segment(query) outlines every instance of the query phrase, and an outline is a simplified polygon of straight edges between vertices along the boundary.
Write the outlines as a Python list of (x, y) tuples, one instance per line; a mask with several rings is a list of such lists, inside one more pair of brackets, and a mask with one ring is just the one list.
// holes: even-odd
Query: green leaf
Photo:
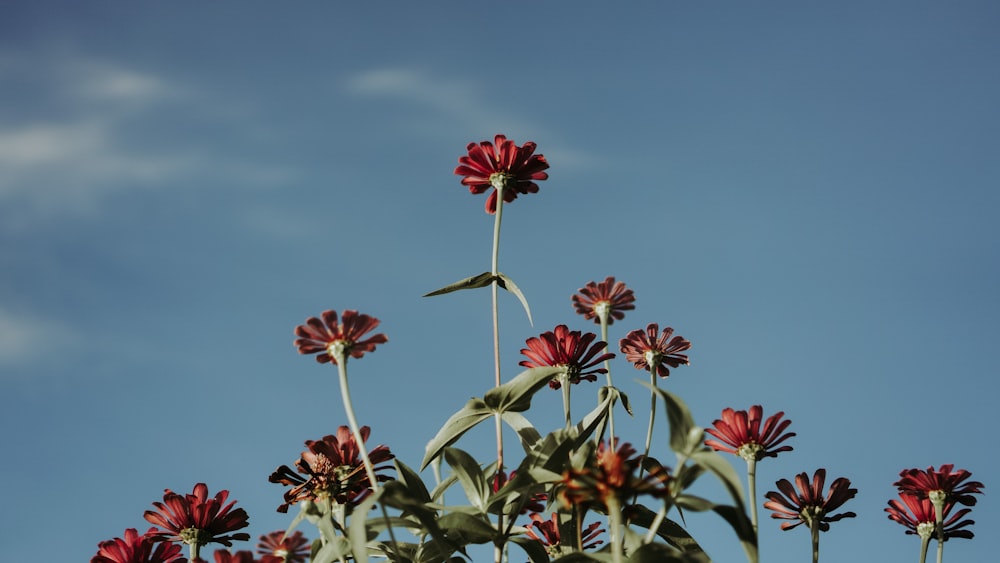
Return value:
[(524, 416), (517, 412), (509, 411), (502, 414), (502, 418), (518, 435), (520, 442), (526, 453), (530, 452), (533, 447), (541, 440), (541, 435), (537, 430)]
[[(347, 558), (351, 553), (351, 543), (345, 538), (338, 536), (321, 548), (313, 560), (313, 563), (332, 563), (335, 561)], [(367, 557), (357, 560), (361, 563), (367, 563)]]
[(458, 479), (470, 503), (482, 512), (486, 511), (486, 501), (490, 494), (490, 488), (481, 468), (474, 458), (467, 453), (457, 448), (444, 448), (444, 458)]
[(588, 439), (607, 419), (614, 404), (615, 396), (613, 393), (608, 393), (601, 401), (598, 406), (586, 415), (574, 428), (576, 443), (579, 444)]
[(742, 510), (744, 509), (744, 495), (740, 478), (730, 463), (716, 452), (706, 449), (694, 452), (690, 455), (690, 459), (696, 464), (715, 475), (724, 486), (737, 506)]
[(443, 531), (446, 538), (452, 542), (462, 546), (470, 544), (479, 544), (491, 542), (497, 534), (496, 530), (484, 517), (472, 515), (460, 512), (451, 512), (438, 519), (438, 524)]
[(463, 279), (448, 285), (440, 289), (436, 290), (424, 295), (424, 297), (436, 296), (460, 290), (479, 288), (489, 286), (496, 279), (491, 272), (485, 272), (481, 274)]
[(559, 367), (536, 367), (527, 369), (506, 383), (492, 389), (484, 395), (483, 400), (486, 406), (496, 413), (513, 412), (524, 412), (530, 408), (531, 398), (537, 391), (546, 386), (551, 379), (563, 372), (565, 368)]
[(503, 273), (497, 273), (497, 284), (502, 288), (515, 295), (520, 301), (526, 313), (529, 320), (529, 324), (533, 325), (530, 309), (527, 300), (523, 294), (513, 281)]
[[(703, 550), (695, 539), (678, 523), (668, 518), (663, 518), (655, 533), (672, 546), (683, 552), (703, 553)], [(630, 522), (647, 529), (652, 525), (657, 513), (642, 505), (631, 505), (629, 509), (629, 518)]]
[(678, 554), (675, 550), (663, 544), (652, 543), (644, 545), (637, 550), (627, 559), (627, 563), (710, 563), (710, 559), (703, 553), (682, 553)]
[(355, 563), (368, 563), (368, 541), (367, 516), (370, 512), (381, 495), (381, 489), (379, 492), (371, 495), (356, 507), (353, 513), (349, 527), (348, 533)]
[(739, 540), (750, 563), (757, 563), (759, 558), (756, 536), (753, 529), (752, 523), (742, 508), (725, 505), (717, 505), (712, 510), (727, 521), (736, 533)]
[(396, 481), (400, 482), (405, 485), (407, 490), (413, 497), (421, 502), (431, 502), (431, 498), (422, 480), (416, 472), (397, 458), (393, 462), (396, 468), (397, 476)]
[(492, 416), (494, 411), (478, 398), (473, 398), (459, 411), (452, 415), (438, 433), (425, 447), (425, 456), (421, 465), (421, 470), (425, 469), (430, 462), (441, 454), (442, 450), (455, 442), (466, 432), (473, 427)]
[(540, 541), (524, 536), (516, 536), (509, 539), (510, 542), (515, 544), (522, 548), (528, 556), (531, 563), (549, 563), (550, 561), (545, 547)]

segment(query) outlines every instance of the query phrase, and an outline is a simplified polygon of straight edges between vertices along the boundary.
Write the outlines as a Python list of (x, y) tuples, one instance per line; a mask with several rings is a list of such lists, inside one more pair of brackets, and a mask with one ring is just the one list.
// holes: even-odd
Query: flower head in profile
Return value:
[[(924, 540), (936, 536), (936, 514), (934, 506), (928, 498), (923, 498), (910, 493), (900, 493), (901, 502), (895, 499), (888, 501), (889, 507), (884, 509), (888, 514), (888, 518), (906, 527), (905, 533), (911, 535), (917, 535)], [(963, 538), (970, 539), (975, 536), (971, 530), (961, 529), (974, 524), (974, 520), (961, 520), (972, 510), (966, 507), (953, 514), (949, 514), (955, 505), (950, 503), (944, 506), (943, 517), (943, 529), (945, 542), (951, 538)]]
[(294, 343), (300, 354), (311, 354), (318, 353), (316, 360), (321, 363), (336, 362), (339, 354), (360, 359), (365, 353), (374, 351), (376, 345), (386, 343), (388, 339), (384, 334), (376, 334), (364, 340), (364, 335), (377, 327), (381, 321), (373, 317), (350, 310), (344, 310), (339, 323), (337, 313), (333, 310), (327, 310), (322, 313), (320, 318), (314, 317), (308, 318), (305, 324), (296, 327), (295, 332), (297, 338)]
[(252, 551), (242, 550), (232, 553), (227, 550), (216, 550), (213, 554), (213, 556), (215, 563), (256, 563)]
[[(277, 510), (284, 513), (290, 505), (302, 501), (329, 497), (333, 502), (343, 505), (353, 506), (361, 502), (373, 492), (358, 446), (348, 426), (340, 426), (336, 435), (329, 435), (318, 441), (309, 440), (305, 442), (307, 449), (295, 464), (295, 469), (282, 465), (269, 478), (270, 482), (293, 486), (283, 494), (285, 502)], [(381, 445), (368, 452), (373, 466), (393, 460), (394, 456), (387, 446)], [(365, 442), (370, 434), (370, 428), (364, 425), (359, 431)], [(391, 477), (377, 474), (376, 478), (379, 482), (390, 481)], [(391, 466), (374, 467), (376, 473), (387, 469)]]
[(604, 320), (610, 326), (614, 321), (624, 319), (624, 311), (633, 310), (635, 298), (633, 291), (622, 282), (616, 281), (614, 277), (609, 276), (603, 282), (597, 283), (591, 281), (572, 296), (573, 305), (577, 313), (583, 315), (586, 320), (592, 319), (599, 324)]
[(920, 498), (929, 498), (942, 504), (948, 503), (961, 504), (965, 506), (974, 506), (977, 500), (972, 494), (982, 494), (983, 483), (976, 481), (966, 481), (973, 475), (969, 471), (962, 469), (955, 471), (953, 464), (944, 464), (937, 471), (931, 466), (925, 470), (915, 469), (903, 470), (900, 474), (900, 479), (894, 484), (899, 491), (915, 495)]
[[(545, 332), (538, 337), (533, 337), (526, 340), (527, 347), (520, 352), (529, 359), (520, 361), (519, 365), (527, 368), (544, 367), (562, 367), (567, 370), (564, 379), (570, 383), (577, 384), (582, 380), (596, 381), (598, 373), (608, 373), (604, 367), (594, 368), (599, 364), (616, 356), (612, 353), (601, 353), (608, 345), (602, 341), (594, 342), (598, 336), (593, 333), (583, 334), (579, 331), (570, 331), (566, 325), (559, 325), (552, 331)], [(549, 386), (558, 390), (562, 384), (558, 378), (550, 381)]]
[(810, 527), (816, 522), (820, 531), (829, 531), (829, 523), (857, 515), (853, 511), (836, 514), (832, 513), (857, 494), (857, 489), (852, 488), (849, 480), (842, 477), (835, 480), (831, 485), (828, 493), (824, 494), (825, 469), (817, 469), (810, 484), (806, 472), (795, 475), (796, 484), (795, 488), (787, 479), (780, 479), (776, 484), (781, 492), (770, 491), (765, 495), (769, 500), (762, 506), (773, 511), (771, 518), (789, 520), (781, 524), (781, 530), (789, 530), (803, 523)]
[(502, 189), (504, 203), (510, 203), (520, 194), (537, 193), (539, 188), (535, 182), (547, 179), (548, 175), (544, 171), (550, 167), (542, 154), (534, 154), (537, 145), (533, 142), (526, 142), (521, 148), (503, 135), (496, 135), (494, 142), (486, 141), (467, 145), (467, 154), (459, 158), (459, 165), (453, 173), (463, 177), (461, 181), (474, 194), (481, 194), (493, 187), (485, 205), (486, 213), (495, 214), (497, 207), (497, 189)]
[[(528, 525), (526, 535), (531, 538), (542, 543), (550, 558), (556, 558), (564, 554), (559, 526), (559, 513), (552, 513), (551, 519), (547, 520), (537, 513), (529, 515), (533, 522)], [(585, 550), (596, 548), (604, 541), (596, 538), (606, 530), (600, 528), (600, 522), (594, 522), (581, 531), (581, 548)], [(565, 554), (572, 552), (567, 546)]]
[(706, 440), (704, 444), (716, 450), (737, 455), (748, 461), (759, 461), (765, 457), (776, 457), (778, 453), (792, 450), (791, 445), (777, 446), (789, 438), (795, 436), (795, 432), (783, 433), (790, 424), (790, 420), (781, 420), (784, 412), (777, 412), (762, 423), (763, 415), (762, 405), (754, 405), (747, 411), (735, 411), (731, 408), (727, 408), (722, 411), (722, 419), (713, 421), (713, 427), (704, 431), (719, 440)]
[(659, 376), (665, 378), (669, 376), (669, 369), (689, 364), (688, 355), (680, 353), (691, 348), (691, 342), (680, 336), (673, 336), (673, 329), (669, 327), (664, 328), (661, 334), (657, 323), (650, 323), (645, 330), (638, 329), (630, 332), (620, 342), (620, 350), (626, 355), (626, 359), (634, 364), (637, 369), (648, 371), (654, 369)]
[(155, 511), (145, 511), (144, 518), (149, 522), (162, 530), (151, 530), (148, 535), (158, 541), (182, 542), (191, 545), (203, 546), (209, 543), (219, 543), (229, 547), (233, 540), (244, 541), (251, 537), (246, 533), (230, 533), (248, 526), (248, 516), (243, 508), (234, 509), (235, 501), (227, 503), (229, 492), (224, 489), (209, 499), (207, 486), (203, 483), (197, 483), (194, 488), (192, 494), (180, 495), (168, 489), (165, 490), (162, 503), (154, 502)]
[(610, 500), (614, 500), (619, 505), (629, 498), (639, 494), (648, 494), (655, 497), (662, 497), (669, 494), (668, 483), (670, 479), (669, 469), (649, 460), (652, 467), (646, 475), (640, 478), (637, 474), (642, 462), (642, 457), (635, 457), (636, 450), (628, 443), (618, 442), (617, 449), (610, 448), (606, 442), (602, 442), (595, 453), (591, 455), (583, 468), (568, 468), (563, 473), (559, 495), (559, 501), (566, 507), (577, 506), (607, 508)]
[(99, 543), (98, 553), (91, 559), (91, 563), (187, 563), (187, 559), (181, 557), (181, 546), (167, 542), (158, 542), (149, 535), (156, 532), (155, 527), (143, 535), (139, 535), (137, 530), (133, 528), (125, 529), (124, 538), (116, 538)]
[(286, 531), (279, 530), (260, 536), (257, 546), (258, 554), (262, 555), (260, 563), (306, 563), (311, 553), (311, 543), (299, 530), (287, 535)]

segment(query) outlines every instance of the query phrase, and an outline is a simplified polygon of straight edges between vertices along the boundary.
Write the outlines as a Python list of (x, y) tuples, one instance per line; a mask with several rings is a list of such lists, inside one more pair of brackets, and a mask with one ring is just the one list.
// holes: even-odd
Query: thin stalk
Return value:
[(937, 563), (943, 563), (943, 548), (945, 541), (944, 524), (943, 524), (945, 497), (940, 491), (934, 491), (929, 495), (934, 508), (936, 524), (935, 528), (937, 535)]
[(919, 563), (925, 563), (929, 545), (930, 537), (921, 537), (921, 543)]
[[(498, 300), (498, 283), (496, 277), (498, 273), (500, 231), (504, 199), (503, 195), (503, 181), (493, 183), (496, 191), (497, 200), (493, 238), (491, 262), (491, 272), (493, 279), (491, 286), (492, 308), (493, 340), (495, 372), (494, 383), (496, 387), (501, 385), (500, 350)], [(501, 413), (494, 413), (495, 423), (497, 451), (497, 478), (503, 473), (504, 461), (504, 455)], [(504, 550), (503, 538), (496, 540), (494, 556), (495, 563), (501, 563)], [(497, 529), (502, 530), (504, 526), (504, 516), (501, 512), (497, 517)]]
[(938, 540), (937, 547), (937, 560), (936, 558), (937, 563), (942, 563), (943, 561), (943, 550), (944, 542), (940, 540)]
[[(614, 411), (616, 400), (613, 399), (608, 413), (609, 446), (613, 451), (615, 448), (615, 436)], [(608, 310), (603, 308), (598, 311), (598, 316), (600, 323), (602, 340), (608, 344)], [(607, 385), (613, 389), (610, 359), (604, 360), (604, 367), (607, 371)], [(599, 444), (603, 436), (597, 436), (596, 440)]]
[(623, 542), (624, 531), (620, 502), (613, 494), (606, 502), (607, 504), (609, 522), (612, 558), (612, 563), (624, 563)]
[(820, 531), (819, 527), (820, 521), (819, 517), (814, 516), (810, 520), (810, 526), (812, 545), (812, 563), (818, 563), (819, 559), (819, 535)]
[[(643, 458), (648, 457), (651, 446), (652, 434), (654, 426), (656, 407), (656, 394), (655, 390), (657, 387), (656, 362), (650, 362), (649, 370), (650, 372), (650, 383), (654, 390), (651, 390), (650, 414), (644, 447)], [(644, 467), (640, 466), (639, 478), (641, 479), (644, 473)]]
[(567, 373), (559, 375), (562, 385), (562, 396), (566, 429), (568, 430), (572, 428), (572, 422), (570, 400), (570, 381)]
[(196, 541), (189, 543), (189, 552), (191, 561), (195, 561), (199, 558), (200, 552), (200, 544)]
[(750, 505), (752, 525), (755, 539), (759, 544), (758, 531), (758, 511), (756, 501), (756, 457), (749, 457), (747, 460), (748, 488), (748, 501)]

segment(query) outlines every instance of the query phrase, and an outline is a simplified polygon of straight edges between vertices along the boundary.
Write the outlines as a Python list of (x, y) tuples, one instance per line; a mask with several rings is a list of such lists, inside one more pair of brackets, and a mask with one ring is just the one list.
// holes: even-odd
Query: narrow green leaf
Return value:
[(590, 412), (574, 427), (576, 443), (579, 444), (589, 438), (607, 419), (613, 406), (615, 398), (615, 393), (607, 393), (595, 409)]
[[(683, 552), (703, 553), (703, 550), (696, 540), (678, 523), (668, 518), (663, 518), (655, 533), (672, 546)], [(638, 526), (648, 529), (652, 525), (657, 513), (642, 505), (630, 505), (629, 510), (629, 521)]]
[(441, 454), (442, 450), (455, 442), (467, 431), (492, 416), (493, 412), (483, 401), (477, 398), (473, 398), (459, 411), (452, 415), (438, 433), (425, 447), (425, 456), (421, 465), (421, 470), (425, 469), (430, 462)]
[(483, 516), (476, 516), (460, 512), (450, 512), (437, 520), (447, 539), (456, 544), (463, 546), (470, 544), (479, 544), (491, 542), (497, 534), (495, 528)]
[(550, 380), (562, 372), (565, 368), (557, 367), (537, 367), (527, 369), (506, 383), (492, 389), (483, 396), (483, 403), (494, 412), (500, 413), (511, 412), (523, 412), (529, 409), (532, 397), (536, 392), (546, 386)]
[(431, 502), (431, 498), (427, 490), (425, 485), (419, 475), (397, 458), (393, 460), (396, 468), (397, 477), (396, 480), (404, 484), (411, 495), (421, 502)]
[(690, 455), (690, 459), (699, 466), (715, 475), (724, 486), (737, 507), (744, 511), (744, 495), (740, 478), (730, 463), (716, 452), (706, 449), (694, 452)]
[(491, 284), (495, 279), (491, 272), (485, 272), (481, 274), (463, 279), (448, 285), (440, 289), (436, 290), (424, 295), (424, 297), (436, 296), (460, 290), (485, 287)]
[(710, 563), (710, 559), (703, 553), (677, 553), (674, 549), (662, 544), (652, 543), (644, 545), (629, 556), (626, 563)]
[(537, 430), (524, 416), (517, 412), (509, 411), (502, 414), (502, 418), (518, 435), (522, 446), (526, 453), (530, 452), (534, 445), (541, 440), (541, 435)]
[(742, 508), (725, 505), (718, 505), (712, 509), (724, 519), (728, 522), (735, 532), (741, 544), (750, 563), (757, 563), (759, 557), (756, 536), (753, 529), (752, 523)]
[(530, 309), (527, 300), (521, 291), (511, 279), (502, 273), (497, 273), (497, 284), (502, 288), (515, 295), (520, 301), (526, 313), (529, 320), (529, 324), (533, 325)]
[(381, 490), (379, 493), (373, 494), (367, 498), (354, 509), (348, 532), (355, 563), (368, 563), (368, 541), (367, 518), (368, 515), (381, 495)]
[(515, 544), (522, 548), (528, 556), (530, 563), (549, 563), (550, 561), (544, 545), (540, 541), (524, 536), (516, 536), (509, 539), (510, 542)]
[[(338, 536), (321, 548), (313, 560), (313, 563), (332, 563), (335, 561), (347, 558), (351, 553), (351, 547), (350, 543), (347, 539)], [(367, 563), (367, 558), (362, 562)]]
[(486, 500), (490, 495), (490, 488), (481, 468), (474, 458), (464, 451), (457, 448), (450, 447), (443, 450), (445, 460), (457, 477), (471, 505), (477, 508), (483, 513), (486, 509)]

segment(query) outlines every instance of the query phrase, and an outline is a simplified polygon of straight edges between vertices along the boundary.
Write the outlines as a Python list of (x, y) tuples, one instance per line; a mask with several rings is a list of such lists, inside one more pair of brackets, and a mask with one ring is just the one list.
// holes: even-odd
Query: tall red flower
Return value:
[(192, 494), (180, 495), (166, 488), (163, 498), (163, 503), (153, 502), (156, 511), (145, 511), (144, 518), (150, 523), (163, 529), (152, 531), (148, 535), (158, 541), (172, 541), (201, 546), (212, 542), (230, 546), (233, 540), (244, 541), (250, 538), (248, 533), (229, 533), (248, 526), (248, 515), (243, 508), (232, 509), (236, 501), (226, 503), (229, 494), (228, 490), (222, 490), (212, 498), (208, 498), (208, 487), (203, 483), (197, 483)]
[(778, 412), (768, 418), (761, 427), (763, 415), (762, 405), (754, 405), (747, 411), (735, 411), (731, 408), (727, 408), (722, 411), (722, 418), (713, 422), (713, 427), (704, 430), (719, 440), (705, 440), (705, 445), (717, 450), (737, 455), (748, 461), (753, 458), (757, 462), (765, 457), (776, 457), (778, 453), (793, 450), (791, 446), (774, 447), (797, 434), (791, 432), (782, 434), (790, 424), (790, 420), (781, 421), (784, 412)]
[[(532, 523), (527, 526), (526, 535), (531, 538), (543, 544), (550, 558), (555, 558), (573, 551), (572, 549), (563, 550), (561, 534), (559, 527), (559, 514), (554, 512), (550, 520), (545, 519), (539, 514), (533, 512), (530, 516)], [(606, 530), (600, 528), (600, 522), (594, 522), (581, 531), (581, 548), (585, 550), (592, 549), (602, 544), (604, 541), (596, 538)]]
[[(903, 502), (893, 499), (888, 502), (889, 507), (884, 509), (888, 514), (888, 518), (902, 525), (906, 528), (905, 534), (917, 535), (923, 539), (935, 537), (936, 521), (936, 515), (934, 507), (930, 500), (910, 493), (900, 493), (900, 498)], [(954, 514), (950, 513), (955, 504), (946, 504), (943, 514), (944, 539), (955, 538), (963, 538), (970, 539), (975, 536), (971, 530), (961, 529), (974, 524), (974, 520), (961, 520), (972, 510), (965, 507)]]
[(125, 529), (124, 538), (116, 538), (99, 543), (98, 553), (91, 559), (91, 563), (187, 563), (187, 559), (181, 556), (181, 546), (172, 543), (158, 542), (148, 534), (156, 532), (155, 527), (143, 535), (139, 535), (137, 530), (133, 528)]
[(311, 553), (311, 543), (299, 530), (287, 535), (285, 531), (279, 530), (260, 536), (258, 546), (258, 553), (262, 556), (261, 563), (306, 563)]
[[(600, 354), (608, 345), (602, 341), (594, 342), (598, 336), (593, 333), (583, 334), (579, 331), (570, 331), (566, 325), (559, 325), (552, 331), (545, 332), (538, 337), (533, 337), (526, 340), (527, 347), (520, 351), (529, 359), (519, 362), (520, 366), (531, 368), (538, 367), (563, 367), (567, 369), (565, 380), (573, 384), (578, 384), (581, 380), (596, 381), (598, 373), (607, 373), (606, 368), (593, 368), (608, 359), (616, 357), (613, 353)], [(561, 382), (556, 378), (549, 382), (550, 388), (557, 389), (561, 388)]]
[(915, 495), (920, 498), (929, 498), (933, 501), (937, 497), (940, 502), (961, 504), (965, 506), (974, 506), (977, 500), (972, 494), (982, 494), (983, 483), (976, 481), (964, 482), (972, 476), (971, 472), (963, 469), (955, 471), (953, 464), (944, 464), (937, 471), (931, 466), (925, 470), (915, 469), (903, 470), (900, 474), (900, 479), (894, 484), (899, 491)]
[(691, 342), (680, 336), (673, 336), (673, 329), (669, 327), (664, 328), (661, 334), (657, 323), (650, 323), (645, 330), (638, 329), (630, 332), (620, 342), (620, 350), (626, 355), (626, 359), (634, 364), (637, 369), (648, 370), (655, 368), (657, 375), (664, 378), (669, 376), (669, 369), (689, 364), (688, 355), (680, 353), (691, 348)]
[(829, 523), (850, 517), (855, 517), (856, 513), (850, 512), (836, 514), (832, 513), (857, 494), (857, 489), (852, 488), (849, 480), (842, 477), (837, 479), (831, 484), (829, 492), (824, 495), (825, 469), (819, 469), (815, 472), (811, 485), (805, 472), (795, 475), (796, 488), (788, 480), (782, 479), (776, 483), (781, 493), (773, 491), (764, 495), (770, 500), (762, 506), (773, 511), (772, 518), (790, 520), (781, 524), (781, 530), (788, 530), (804, 523), (809, 526), (816, 522), (820, 531), (829, 531)]
[(634, 309), (635, 294), (623, 283), (610, 276), (600, 283), (591, 282), (579, 289), (579, 293), (572, 296), (573, 305), (577, 313), (583, 315), (586, 320), (594, 319), (594, 322), (600, 324), (602, 316), (610, 326), (614, 321), (624, 319), (624, 311)]
[(536, 193), (539, 189), (535, 181), (547, 180), (548, 176), (544, 171), (550, 167), (542, 154), (535, 155), (536, 143), (527, 141), (521, 148), (503, 135), (497, 134), (493, 142), (470, 143), (467, 147), (468, 154), (459, 158), (459, 165), (453, 173), (464, 177), (461, 181), (474, 194), (480, 194), (494, 187), (485, 204), (486, 213), (495, 214), (497, 206), (497, 187), (503, 188), (504, 203), (510, 203), (520, 194)]
[[(289, 506), (303, 500), (315, 500), (319, 498), (328, 498), (339, 504), (353, 506), (359, 503), (372, 493), (372, 485), (367, 474), (359, 448), (348, 426), (339, 426), (336, 436), (329, 435), (318, 441), (309, 440), (305, 442), (307, 449), (295, 464), (296, 470), (284, 465), (280, 467), (269, 477), (269, 481), (294, 487), (284, 493), (285, 502), (277, 510), (283, 513), (287, 512)], [(380, 445), (369, 452), (369, 458), (374, 466), (389, 461), (395, 457), (386, 446)], [(364, 425), (359, 431), (365, 443), (370, 433), (370, 427)], [(379, 482), (390, 481), (391, 477), (384, 475), (375, 475)], [(389, 465), (374, 468), (376, 472), (389, 469)]]
[(308, 354), (319, 353), (315, 359), (321, 363), (336, 362), (336, 351), (340, 350), (351, 357), (360, 358), (367, 352), (372, 352), (378, 344), (386, 343), (388, 339), (384, 334), (376, 334), (362, 341), (363, 336), (378, 326), (380, 321), (373, 317), (350, 310), (344, 310), (339, 323), (336, 311), (328, 310), (321, 313), (321, 318), (311, 317), (307, 319), (305, 324), (296, 327), (295, 332), (297, 338), (294, 343), (300, 354)]
[(610, 447), (603, 441), (598, 447), (596, 454), (592, 454), (582, 468), (571, 468), (564, 470), (558, 497), (564, 507), (576, 505), (588, 507), (593, 506), (607, 508), (609, 500), (615, 499), (621, 505), (626, 499), (639, 494), (648, 494), (658, 498), (669, 494), (668, 483), (670, 479), (669, 469), (656, 464), (645, 476), (639, 477), (637, 473), (642, 461), (642, 457), (634, 457), (636, 450), (628, 443), (618, 442), (617, 450)]

